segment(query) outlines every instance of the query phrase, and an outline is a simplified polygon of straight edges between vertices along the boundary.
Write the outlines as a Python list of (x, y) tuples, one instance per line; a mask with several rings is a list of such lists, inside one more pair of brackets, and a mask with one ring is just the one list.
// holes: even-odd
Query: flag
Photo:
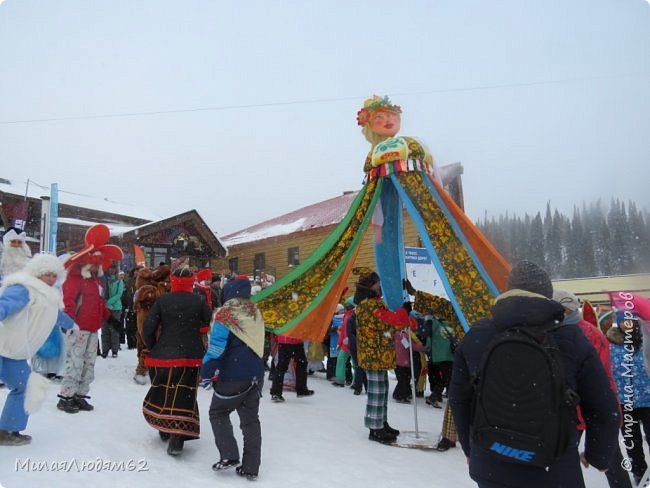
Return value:
[(29, 203), (27, 200), (23, 200), (23, 201), (15, 205), (13, 215), (13, 222), (12, 226), (17, 229), (24, 230), (25, 225), (28, 215), (28, 211)]
[(134, 254), (136, 266), (145, 266), (146, 264), (145, 255), (144, 251), (142, 247), (134, 244), (133, 246), (134, 248)]
[(619, 291), (615, 292), (608, 292), (609, 297), (612, 304), (618, 311), (623, 313), (624, 318), (634, 319), (635, 318), (640, 318), (646, 321), (650, 321), (650, 299), (624, 291)]

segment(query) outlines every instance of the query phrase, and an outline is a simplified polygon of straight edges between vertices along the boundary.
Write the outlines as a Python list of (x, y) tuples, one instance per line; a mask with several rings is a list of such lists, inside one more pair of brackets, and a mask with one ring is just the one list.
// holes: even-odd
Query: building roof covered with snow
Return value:
[(328, 226), (339, 223), (345, 215), (359, 191), (350, 191), (336, 197), (311, 205), (302, 208), (222, 237), (223, 244), (230, 247), (236, 245), (294, 233)]

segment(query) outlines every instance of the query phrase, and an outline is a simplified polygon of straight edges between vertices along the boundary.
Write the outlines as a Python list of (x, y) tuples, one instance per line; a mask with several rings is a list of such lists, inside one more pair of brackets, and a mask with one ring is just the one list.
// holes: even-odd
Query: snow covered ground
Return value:
[[(208, 419), (211, 391), (200, 390), (201, 438), (187, 443), (181, 457), (173, 458), (166, 454), (166, 446), (142, 418), (141, 406), (147, 387), (135, 384), (132, 379), (136, 359), (134, 351), (124, 350), (117, 359), (98, 359), (90, 395), (95, 411), (67, 414), (56, 409), (59, 384), (49, 384), (48, 397), (42, 409), (31, 417), (26, 432), (34, 437), (31, 445), (17, 447), (0, 447), (0, 486), (7, 488), (86, 487), (99, 488), (136, 486), (140, 488), (174, 486), (249, 486), (250, 482), (237, 476), (233, 470), (215, 474), (210, 467), (219, 458)], [(285, 392), (286, 403), (273, 404), (268, 393), (270, 385), (266, 382), (260, 410), (263, 441), (259, 486), (313, 488), (339, 485), (360, 488), (409, 487), (476, 487), (468, 476), (465, 459), (459, 447), (443, 452), (396, 448), (368, 441), (368, 430), (362, 426), (366, 395), (354, 396), (349, 388), (336, 388), (318, 373), (309, 377), (308, 384), (316, 393), (313, 397), (299, 399), (291, 392)], [(442, 424), (442, 410), (434, 409), (419, 399), (418, 417), (420, 430), (437, 439)], [(389, 401), (389, 423), (397, 429), (414, 430), (413, 407)], [(605, 476), (592, 468), (585, 471), (586, 485), (591, 488), (607, 487)], [(234, 413), (232, 418), (241, 448), (237, 417)], [(4, 403), (7, 389), (1, 389), (0, 400)]]

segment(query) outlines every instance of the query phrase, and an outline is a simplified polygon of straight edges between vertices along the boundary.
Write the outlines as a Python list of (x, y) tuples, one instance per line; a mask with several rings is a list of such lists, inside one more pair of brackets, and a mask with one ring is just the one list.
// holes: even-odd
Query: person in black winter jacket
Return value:
[(167, 293), (158, 298), (149, 312), (143, 324), (143, 339), (150, 352), (144, 363), (149, 367), (151, 386), (143, 402), (143, 413), (146, 421), (154, 428), (158, 430), (161, 438), (169, 441), (167, 454), (176, 456), (182, 453), (184, 441), (198, 438), (200, 431), (199, 413), (196, 399), (200, 368), (205, 351), (206, 335), (211, 317), (211, 311), (204, 296), (192, 292), (195, 278), (186, 268), (175, 272), (171, 279), (171, 293)]
[(545, 469), (501, 460), (472, 442), (472, 407), (474, 399), (474, 379), (479, 372), (483, 355), (500, 329), (523, 324), (538, 327), (561, 322), (563, 315), (563, 306), (552, 300), (552, 285), (545, 271), (529, 261), (522, 261), (513, 268), (508, 281), (508, 291), (496, 299), (491, 318), (478, 321), (468, 332), (456, 350), (449, 398), (460, 442), (468, 460), (470, 477), (482, 488), (511, 487), (541, 488), (564, 487), (578, 488), (585, 487), (580, 462), (586, 466), (591, 465), (602, 471), (606, 470), (618, 441), (619, 414), (616, 398), (609, 385), (608, 378), (594, 348), (577, 327), (559, 327), (552, 333), (560, 351), (564, 365), (567, 386), (579, 394), (581, 412), (586, 423), (585, 452), (580, 455), (578, 451), (579, 432), (575, 429), (569, 433), (569, 444), (563, 455)]

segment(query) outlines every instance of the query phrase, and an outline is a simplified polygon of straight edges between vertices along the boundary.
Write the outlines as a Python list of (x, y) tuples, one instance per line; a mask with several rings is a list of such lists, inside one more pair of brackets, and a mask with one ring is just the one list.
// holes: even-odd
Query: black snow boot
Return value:
[(396, 440), (396, 436), (387, 432), (383, 429), (370, 429), (369, 440), (379, 442), (385, 444), (393, 444)]
[(436, 451), (444, 452), (450, 449), (451, 448), (456, 447), (456, 443), (444, 437), (442, 437), (438, 443), (436, 447)]
[(400, 435), (400, 431), (391, 427), (388, 423), (387, 420), (385, 423), (384, 421), (384, 426), (383, 430), (388, 433), (397, 437), (398, 436)]
[(250, 481), (255, 481), (259, 478), (257, 473), (248, 472), (244, 470), (242, 466), (240, 466), (236, 468), (236, 474), (240, 476), (245, 478)]
[(167, 454), (173, 456), (177, 456), (181, 454), (183, 450), (184, 442), (183, 437), (176, 435), (171, 435), (169, 441), (167, 450)]
[(89, 396), (79, 395), (75, 395), (74, 400), (77, 405), (79, 410), (87, 411), (91, 411), (94, 410), (94, 406), (88, 403), (86, 399), (90, 398)]
[(212, 465), (212, 470), (217, 471), (227, 470), (228, 469), (239, 466), (241, 464), (239, 459), (232, 459), (234, 460), (226, 459), (222, 459)]
[(79, 412), (79, 407), (76, 402), (74, 397), (66, 397), (59, 395), (58, 396), (60, 399), (57, 405), (58, 409), (71, 414)]

